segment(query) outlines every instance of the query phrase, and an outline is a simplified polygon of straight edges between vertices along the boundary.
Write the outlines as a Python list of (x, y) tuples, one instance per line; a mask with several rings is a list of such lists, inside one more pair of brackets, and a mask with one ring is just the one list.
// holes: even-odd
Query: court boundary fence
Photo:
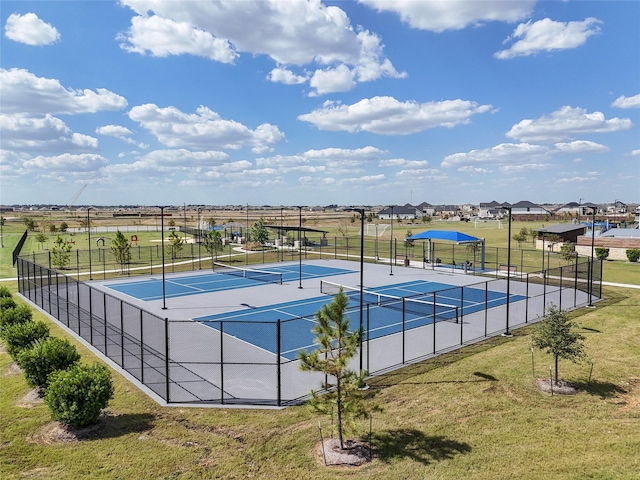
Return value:
[[(19, 293), (93, 348), (95, 352), (109, 359), (167, 404), (216, 404), (285, 406), (299, 403), (307, 399), (311, 389), (319, 390), (323, 377), (299, 370), (299, 363), (287, 349), (299, 322), (309, 322), (310, 318), (257, 322), (240, 322), (220, 320), (204, 324), (190, 320), (168, 320), (106, 293), (68, 274), (34, 262), (30, 255), (17, 260)], [(411, 329), (406, 327), (403, 319), (400, 331), (375, 338), (369, 328), (368, 306), (361, 316), (365, 333), (363, 343), (351, 367), (368, 371), (372, 376), (415, 363), (537, 321), (552, 302), (561, 310), (569, 310), (588, 305), (602, 297), (602, 262), (586, 258), (560, 268), (510, 277), (510, 294), (524, 296), (525, 300), (492, 306), (488, 292), (507, 293), (507, 277), (485, 278), (475, 284), (438, 291), (434, 297), (461, 298), (459, 322), (436, 317), (436, 322)], [(268, 342), (268, 348), (250, 348), (232, 332), (239, 327), (251, 328)], [(464, 299), (478, 295), (478, 289), (485, 292), (484, 309), (473, 311), (464, 305)], [(359, 308), (350, 312), (351, 322), (358, 322)]]

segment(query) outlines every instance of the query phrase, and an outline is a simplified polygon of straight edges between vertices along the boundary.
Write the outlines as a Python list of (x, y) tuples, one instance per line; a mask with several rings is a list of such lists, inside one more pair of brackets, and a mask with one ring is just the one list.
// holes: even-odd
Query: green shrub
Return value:
[(4, 338), (4, 331), (7, 327), (15, 325), (27, 323), (32, 321), (33, 314), (31, 309), (26, 305), (21, 305), (16, 307), (1, 311), (0, 312), (0, 338)]
[(6, 310), (12, 309), (16, 307), (17, 305), (15, 301), (12, 297), (8, 297), (0, 296), (0, 315)]
[(626, 255), (629, 261), (632, 262), (637, 262), (640, 258), (640, 249), (630, 249), (626, 250)]
[(79, 427), (93, 424), (97, 422), (102, 409), (106, 407), (114, 392), (110, 370), (104, 365), (96, 362), (92, 366), (77, 364), (69, 369), (55, 372), (50, 376), (49, 385), (44, 399), (49, 408), (52, 418), (66, 425)]
[(65, 339), (54, 337), (50, 337), (37, 340), (30, 349), (24, 350), (19, 353), (17, 359), (18, 363), (23, 370), (28, 384), (33, 387), (38, 387), (44, 390), (47, 388), (50, 376), (53, 372), (70, 368), (79, 361), (80, 356), (75, 346), (71, 344)]
[(609, 248), (600, 247), (596, 247), (595, 250), (596, 257), (600, 260), (605, 261), (608, 257), (610, 252)]
[(49, 328), (44, 322), (36, 321), (38, 322), (28, 321), (29, 322), (15, 324), (6, 326), (2, 332), (4, 340), (6, 344), (8, 352), (14, 360), (17, 360), (18, 354), (23, 350), (31, 348), (37, 340), (45, 338), (49, 336)]
[(0, 286), (0, 298), (8, 298), (12, 297), (12, 295), (10, 289), (4, 285), (2, 286)]

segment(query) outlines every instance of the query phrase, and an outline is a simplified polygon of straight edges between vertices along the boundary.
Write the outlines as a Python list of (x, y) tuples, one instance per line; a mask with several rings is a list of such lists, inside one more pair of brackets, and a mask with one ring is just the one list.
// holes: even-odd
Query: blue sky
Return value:
[(529, 200), (538, 203), (640, 201), (640, 1), (406, 1), (366, 0), (343, 2), (297, 1), (194, 1), (122, 0), (118, 2), (96, 1), (1, 2), (0, 101), (0, 202), (68, 204), (85, 185), (77, 205), (131, 204), (372, 205), (428, 202), (434, 204)]

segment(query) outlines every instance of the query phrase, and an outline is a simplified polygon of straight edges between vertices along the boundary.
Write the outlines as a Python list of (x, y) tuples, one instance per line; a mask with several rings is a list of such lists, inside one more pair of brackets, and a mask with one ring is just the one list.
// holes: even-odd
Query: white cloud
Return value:
[(633, 156), (640, 156), (640, 149), (637, 149), (632, 151), (628, 154), (626, 155)]
[(321, 130), (357, 132), (364, 131), (387, 135), (407, 135), (437, 127), (451, 127), (469, 122), (472, 115), (486, 112), (491, 109), (491, 105), (480, 105), (475, 102), (460, 100), (447, 100), (438, 102), (418, 103), (414, 101), (401, 102), (392, 97), (385, 96), (365, 99), (351, 105), (344, 105), (332, 102), (325, 102), (322, 108), (315, 110), (310, 113), (298, 116), (299, 120), (310, 122)]
[(616, 99), (612, 104), (613, 107), (623, 108), (627, 109), (632, 108), (640, 108), (640, 93), (631, 97), (621, 96)]
[(169, 107), (161, 108), (154, 104), (146, 104), (133, 107), (129, 113), (129, 117), (156, 136), (161, 143), (169, 147), (176, 148), (181, 147), (199, 149), (237, 149), (247, 146), (260, 150), (269, 149), (274, 145), (284, 140), (284, 135), (277, 127), (270, 124), (263, 124), (252, 130), (238, 122), (231, 120), (224, 120), (215, 112), (201, 105), (193, 114), (184, 113), (175, 107)]
[(96, 133), (101, 135), (112, 136), (118, 138), (126, 137), (130, 136), (133, 132), (127, 128), (123, 126), (113, 125), (107, 125), (96, 128)]
[(97, 149), (98, 145), (97, 139), (86, 135), (72, 132), (63, 121), (50, 115), (39, 118), (13, 114), (15, 115), (0, 115), (0, 129), (2, 133), (0, 140), (1, 148), (31, 151), (49, 151), (53, 152), (64, 151), (84, 151)]
[(556, 149), (562, 152), (567, 153), (597, 152), (607, 152), (610, 150), (607, 146), (599, 144), (595, 142), (579, 140), (566, 143), (556, 143), (555, 145)]
[(35, 13), (27, 13), (23, 15), (15, 13), (8, 17), (5, 27), (5, 36), (11, 40), (33, 46), (51, 45), (60, 39), (60, 34), (56, 28), (40, 19)]
[(116, 37), (126, 43), (121, 43), (121, 48), (129, 52), (144, 54), (149, 54), (156, 57), (165, 57), (171, 55), (189, 54), (203, 57), (223, 63), (233, 63), (238, 56), (227, 40), (216, 38), (208, 32), (194, 27), (185, 22), (178, 22), (155, 15), (150, 17), (144, 17), (140, 16), (132, 18), (132, 25), (126, 34), (121, 34)]
[(398, 166), (419, 168), (428, 166), (429, 162), (426, 160), (409, 160), (401, 158), (394, 158), (396, 159), (380, 160), (379, 166), (384, 167), (394, 167)]
[(355, 86), (354, 73), (346, 65), (342, 64), (334, 68), (329, 68), (322, 70), (316, 70), (310, 80), (310, 86), (316, 90), (310, 96), (324, 95), (328, 93), (337, 92), (345, 92), (350, 90)]
[[(317, 95), (351, 88), (356, 84), (346, 82), (347, 70), (358, 81), (370, 81), (384, 76), (401, 77), (405, 75), (396, 71), (390, 61), (383, 56), (380, 40), (376, 35), (362, 29), (356, 33), (344, 11), (337, 6), (324, 6), (320, 0), (271, 0), (249, 1), (224, 0), (217, 2), (159, 2), (147, 0), (120, 0), (139, 15), (133, 18), (131, 28), (117, 37), (123, 41), (122, 48), (130, 52), (147, 53), (157, 56), (175, 55), (187, 53), (206, 57), (216, 61), (231, 63), (242, 53), (253, 55), (267, 55), (279, 65), (266, 77), (271, 81), (289, 84), (301, 84), (310, 77), (306, 72), (294, 73), (290, 66), (318, 65), (324, 68), (316, 69), (314, 84), (321, 88), (310, 93)], [(338, 90), (330, 90), (333, 85)]]
[(500, 144), (491, 148), (473, 150), (467, 153), (458, 153), (446, 156), (441, 163), (441, 167), (452, 167), (460, 165), (489, 164), (500, 165), (521, 164), (529, 162), (533, 159), (545, 158), (549, 152), (548, 147), (525, 143), (515, 144), (507, 143), (505, 144)]
[(632, 122), (628, 119), (615, 118), (605, 119), (604, 114), (600, 112), (587, 113), (586, 109), (576, 107), (564, 106), (548, 116), (543, 116), (536, 120), (526, 119), (513, 126), (505, 136), (523, 141), (556, 142), (577, 135), (592, 133), (605, 133), (626, 130), (633, 126)]
[(459, 167), (457, 170), (461, 172), (479, 173), (483, 174), (488, 173), (492, 170), (486, 168), (470, 166), (471, 165), (467, 165), (465, 166)]
[(107, 164), (107, 160), (99, 154), (66, 154), (54, 156), (38, 156), (23, 162), (23, 167), (27, 169), (34, 169), (59, 172), (92, 172), (96, 171)]
[(310, 162), (322, 162), (329, 166), (342, 165), (347, 164), (352, 165), (359, 165), (365, 162), (375, 161), (386, 152), (377, 148), (371, 146), (355, 149), (329, 148), (318, 150), (309, 150), (298, 155), (284, 156), (279, 155), (271, 157), (263, 157), (256, 159), (257, 166), (265, 166), (290, 169), (310, 164)]
[(276, 67), (271, 71), (267, 77), (268, 80), (275, 83), (281, 83), (289, 85), (301, 84), (306, 82), (308, 79), (308, 75), (296, 75), (290, 70), (286, 68), (282, 67)]
[(442, 32), (446, 30), (458, 30), (470, 26), (477, 26), (492, 21), (514, 22), (529, 16), (536, 2), (535, 0), (504, 1), (500, 0), (471, 1), (463, 0), (449, 0), (445, 1), (429, 0), (396, 0), (392, 2), (387, 0), (359, 0), (359, 2), (367, 5), (381, 12), (389, 11), (398, 14), (404, 22), (408, 23), (413, 28), (437, 32)]
[(562, 184), (580, 183), (600, 181), (596, 176), (583, 176), (577, 175), (572, 177), (565, 177), (556, 179), (555, 182), (557, 184), (564, 185)]
[(69, 89), (62, 86), (58, 80), (39, 77), (24, 69), (13, 68), (9, 70), (0, 69), (0, 100), (4, 113), (16, 113), (36, 115), (57, 114), (72, 114), (93, 113), (106, 110), (110, 111), (123, 109), (128, 105), (125, 98), (108, 90), (100, 88), (94, 91), (87, 89), (81, 90)]
[(536, 54), (542, 51), (551, 51), (573, 49), (583, 45), (590, 36), (599, 33), (600, 29), (597, 24), (603, 23), (595, 18), (588, 18), (580, 22), (559, 22), (546, 18), (535, 22), (531, 21), (518, 25), (512, 34), (502, 43), (507, 43), (513, 40), (517, 40), (510, 48), (495, 53), (494, 56), (499, 59), (509, 59), (521, 56), (528, 56)]
[(545, 163), (526, 163), (528, 164), (512, 165), (503, 165), (498, 167), (498, 170), (504, 173), (519, 173), (529, 171), (536, 171), (547, 170), (553, 168), (553, 164)]

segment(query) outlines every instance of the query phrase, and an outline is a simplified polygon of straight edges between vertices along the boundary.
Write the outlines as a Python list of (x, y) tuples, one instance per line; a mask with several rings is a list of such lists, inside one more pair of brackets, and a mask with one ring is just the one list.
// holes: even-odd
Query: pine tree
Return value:
[(363, 333), (361, 328), (354, 331), (349, 331), (349, 318), (344, 316), (349, 300), (341, 289), (330, 304), (325, 304), (316, 314), (317, 323), (312, 330), (315, 335), (315, 344), (319, 347), (308, 354), (306, 350), (299, 353), (300, 367), (303, 371), (323, 372), (327, 380), (322, 386), (326, 393), (322, 394), (312, 391), (311, 406), (318, 412), (329, 414), (335, 409), (337, 416), (336, 428), (341, 448), (344, 448), (344, 430), (351, 427), (354, 418), (365, 417), (368, 413), (359, 387), (363, 385), (367, 372), (358, 373), (349, 369), (348, 364), (356, 355), (361, 344)]

